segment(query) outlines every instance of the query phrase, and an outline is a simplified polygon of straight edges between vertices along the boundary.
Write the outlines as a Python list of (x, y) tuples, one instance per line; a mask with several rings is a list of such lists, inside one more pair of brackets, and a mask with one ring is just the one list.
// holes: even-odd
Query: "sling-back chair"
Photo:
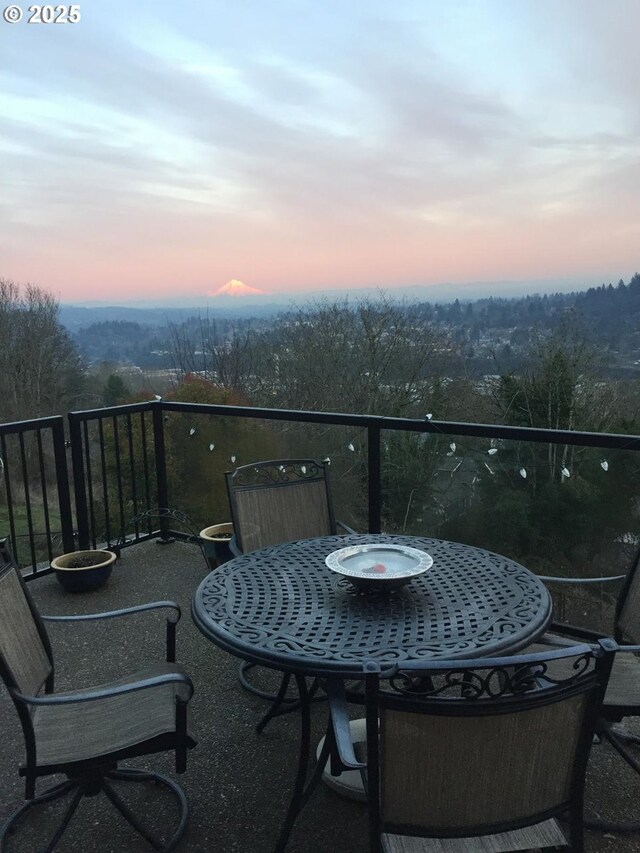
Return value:
[[(634, 750), (640, 743), (640, 738), (613, 726), (627, 717), (640, 717), (640, 659), (636, 656), (640, 651), (640, 549), (634, 557), (617, 599), (614, 615), (613, 636), (619, 644), (601, 711), (598, 734), (604, 737), (634, 771), (640, 775), (640, 757)], [(553, 623), (543, 641), (555, 646), (564, 637), (566, 642), (596, 642), (605, 635), (580, 627), (558, 623)], [(622, 822), (586, 817), (585, 822), (588, 827), (605, 831), (626, 832), (640, 832), (640, 819)], [(545, 580), (569, 584), (594, 583), (593, 579), (547, 578)], [(610, 580), (619, 580), (617, 576)]]
[[(329, 463), (308, 459), (280, 459), (258, 462), (238, 467), (225, 475), (234, 536), (231, 542), (231, 549), (236, 556), (264, 547), (285, 542), (337, 534), (338, 527), (346, 533), (354, 533), (349, 527), (335, 520), (329, 475)], [(242, 686), (252, 693), (275, 703), (259, 725), (260, 731), (284, 703), (296, 703), (296, 699), (287, 698), (290, 675), (284, 674), (277, 694), (262, 690), (248, 681), (247, 674), (255, 665), (244, 661), (240, 667), (239, 676)]]
[[(376, 661), (365, 663), (366, 743), (352, 745), (344, 686), (334, 678), (328, 686), (330, 718), (326, 741), (309, 784), (290, 809), (276, 849), (282, 853), (294, 822), (329, 760), (332, 774), (360, 768), (367, 796), (369, 819), (369, 850), (373, 853), (490, 853), (567, 846), (576, 853), (583, 850), (582, 808), (585, 773), (598, 711), (617, 644), (611, 639), (594, 646), (586, 644), (528, 655), (435, 664), (427, 668), (405, 668), (398, 673), (382, 672)], [(558, 821), (562, 816), (568, 821), (564, 827)]]
[[(193, 692), (192, 682), (180, 666), (175, 665), (175, 631), (180, 612), (178, 605), (166, 600), (98, 614), (48, 617), (40, 615), (12, 556), (6, 540), (0, 540), (0, 673), (16, 708), (24, 736), (26, 758), (18, 773), (25, 778), (25, 802), (6, 822), (0, 831), (0, 849), (4, 850), (6, 838), (16, 830), (20, 818), (39, 804), (72, 794), (57, 828), (43, 848), (47, 853), (56, 847), (83, 797), (104, 793), (115, 807), (155, 850), (168, 851), (174, 848), (187, 827), (188, 807), (185, 795), (174, 781), (162, 775), (131, 769), (118, 769), (118, 763), (127, 759), (170, 750), (175, 751), (176, 773), (186, 770), (187, 750), (196, 744), (188, 729), (187, 706)], [(168, 608), (166, 648), (166, 661), (107, 684), (58, 693), (54, 692), (54, 658), (44, 621), (69, 622), (120, 617), (156, 608)], [(168, 840), (162, 841), (149, 831), (132, 812), (112, 785), (112, 781), (125, 782), (152, 782), (162, 785), (172, 793), (179, 807), (178, 825)], [(36, 796), (37, 778), (63, 773), (68, 779)]]

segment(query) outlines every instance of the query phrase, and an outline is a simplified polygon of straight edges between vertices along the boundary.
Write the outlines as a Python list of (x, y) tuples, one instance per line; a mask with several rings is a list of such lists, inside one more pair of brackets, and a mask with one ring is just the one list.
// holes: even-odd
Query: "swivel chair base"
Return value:
[[(188, 804), (185, 794), (177, 783), (163, 775), (131, 769), (119, 769), (112, 768), (99, 775), (94, 773), (76, 778), (71, 778), (50, 788), (42, 794), (27, 801), (7, 820), (0, 830), (0, 853), (4, 853), (8, 837), (16, 831), (16, 826), (23, 815), (35, 806), (58, 799), (73, 791), (73, 796), (64, 813), (61, 821), (47, 845), (42, 849), (42, 853), (51, 853), (57, 846), (83, 797), (94, 796), (102, 791), (133, 828), (159, 853), (168, 853), (173, 850), (185, 831), (188, 819)], [(161, 842), (146, 829), (123, 801), (110, 783), (110, 780), (138, 782), (151, 781), (156, 784), (164, 785), (176, 798), (179, 808), (179, 820), (178, 825), (172, 836), (166, 842)]]

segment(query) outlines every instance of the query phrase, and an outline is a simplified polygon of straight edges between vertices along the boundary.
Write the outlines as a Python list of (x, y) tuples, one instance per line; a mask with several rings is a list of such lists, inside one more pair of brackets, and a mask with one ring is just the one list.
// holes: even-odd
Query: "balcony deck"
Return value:
[[(196, 688), (191, 706), (199, 745), (190, 753), (187, 772), (178, 779), (189, 797), (191, 813), (188, 831), (177, 850), (192, 853), (271, 853), (289, 800), (296, 761), (299, 729), (296, 714), (273, 721), (265, 733), (259, 737), (253, 729), (266, 704), (242, 691), (236, 678), (238, 661), (210, 644), (192, 625), (188, 610), (193, 592), (207, 571), (197, 547), (181, 543), (163, 546), (150, 542), (126, 549), (108, 584), (99, 591), (75, 596), (64, 592), (52, 575), (32, 581), (30, 588), (43, 614), (86, 613), (119, 608), (152, 600), (173, 599), (183, 606), (183, 617), (178, 627), (178, 660), (188, 668)], [(112, 621), (49, 626), (57, 667), (57, 689), (67, 689), (79, 684), (96, 684), (161, 658), (164, 652), (164, 621), (161, 614), (149, 614)], [(365, 806), (344, 799), (321, 785), (298, 820), (288, 849), (291, 853), (367, 853)], [(103, 796), (84, 801), (59, 846), (60, 851), (149, 853), (150, 848), (126, 825)], [(596, 746), (592, 754), (587, 793), (587, 810), (622, 819), (640, 815), (640, 781), (604, 746)], [(0, 821), (22, 802), (23, 785), (15, 770), (23, 756), (22, 733), (5, 690), (0, 695), (2, 734), (0, 741)], [(640, 834), (622, 835), (587, 833), (587, 853), (630, 853), (640, 848)], [(26, 818), (8, 848), (11, 853), (33, 853), (43, 836), (35, 834), (35, 826), (44, 827), (45, 814), (41, 811)], [(150, 825), (160, 825), (167, 802), (162, 792), (156, 790), (147, 802), (140, 802), (139, 814), (149, 816)], [(171, 756), (160, 755), (136, 762), (134, 766), (151, 768), (173, 775)], [(323, 734), (325, 709), (320, 703), (313, 710), (316, 737)]]

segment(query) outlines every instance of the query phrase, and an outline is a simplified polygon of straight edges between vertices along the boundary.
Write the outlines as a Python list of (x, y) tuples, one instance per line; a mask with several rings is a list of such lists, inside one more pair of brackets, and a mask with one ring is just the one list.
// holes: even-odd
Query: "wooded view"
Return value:
[[(631, 434), (640, 434), (640, 275), (628, 282), (575, 294), (437, 305), (396, 303), (382, 293), (378, 299), (317, 303), (266, 318), (239, 320), (202, 316), (150, 326), (125, 321), (93, 324), (70, 334), (60, 323), (56, 301), (39, 287), (3, 280), (0, 287), (1, 419), (5, 422), (152, 399), (240, 405)], [(608, 574), (625, 561), (625, 548), (638, 532), (638, 454), (619, 452), (604, 455), (596, 449), (424, 435), (389, 431), (383, 437), (383, 516), (386, 529), (412, 533), (427, 533), (471, 543), (516, 557), (534, 569), (555, 573)], [(281, 456), (330, 457), (341, 518), (365, 530), (366, 444), (363, 436), (348, 430), (174, 413), (165, 417), (167, 469), (172, 500), (202, 526), (227, 519), (222, 473), (237, 464)], [(107, 469), (114, 469), (117, 453), (142, 442), (141, 435), (118, 433), (106, 425)], [(132, 469), (118, 485), (129, 503), (137, 474)], [(96, 508), (116, 497), (95, 494)]]

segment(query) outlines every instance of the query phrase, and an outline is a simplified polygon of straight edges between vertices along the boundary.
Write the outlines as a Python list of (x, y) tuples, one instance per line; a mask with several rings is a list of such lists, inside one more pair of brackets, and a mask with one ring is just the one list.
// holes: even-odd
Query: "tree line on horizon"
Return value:
[[(623, 372), (621, 365), (640, 359), (640, 274), (635, 274), (627, 285), (622, 281), (571, 294), (560, 293), (508, 298), (492, 297), (469, 301), (454, 300), (450, 303), (398, 302), (417, 318), (447, 330), (465, 356), (465, 372), (479, 375), (496, 372), (494, 362), (498, 359), (502, 369), (517, 369), (522, 366), (522, 354), (535, 338), (556, 328), (571, 312), (582, 326), (583, 332), (606, 357), (600, 361), (604, 375)], [(236, 335), (250, 331), (264, 331), (287, 321), (296, 312), (292, 309), (269, 316), (234, 318), (221, 315), (195, 314), (182, 320), (161, 324), (139, 323), (132, 320), (112, 320), (92, 323), (74, 331), (71, 336), (85, 359), (92, 364), (107, 362), (137, 365), (144, 369), (160, 369), (174, 366), (176, 359), (174, 350), (178, 347), (192, 347), (192, 368), (202, 370), (204, 344), (222, 344)], [(390, 294), (381, 294), (380, 301), (393, 301)], [(350, 304), (345, 300), (334, 304)], [(308, 310), (313, 304), (299, 309)]]

